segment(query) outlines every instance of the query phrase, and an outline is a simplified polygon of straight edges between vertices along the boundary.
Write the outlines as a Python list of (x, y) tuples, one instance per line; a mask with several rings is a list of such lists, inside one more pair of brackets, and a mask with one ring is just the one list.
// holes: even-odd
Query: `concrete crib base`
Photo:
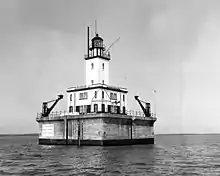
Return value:
[[(154, 138), (145, 138), (141, 139), (130, 139), (112, 140), (80, 140), (80, 145), (87, 146), (107, 146), (124, 145), (133, 145), (150, 144), (154, 144)], [(69, 140), (63, 139), (39, 139), (39, 144), (42, 145), (79, 145), (78, 140), (74, 140), (70, 139)]]

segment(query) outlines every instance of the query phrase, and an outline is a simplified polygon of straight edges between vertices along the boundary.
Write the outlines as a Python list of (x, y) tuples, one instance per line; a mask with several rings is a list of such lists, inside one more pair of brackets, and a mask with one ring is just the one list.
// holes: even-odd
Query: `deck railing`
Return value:
[(127, 109), (126, 113), (120, 112), (122, 113), (117, 113), (101, 112), (95, 113), (97, 112), (86, 113), (82, 114), (70, 113), (67, 111), (59, 111), (51, 112), (49, 115), (49, 117), (42, 117), (42, 113), (37, 113), (37, 117), (36, 120), (47, 119), (51, 120), (63, 119), (64, 116), (71, 116), (71, 118), (77, 118), (83, 116), (81, 115), (85, 115), (86, 117), (103, 116), (111, 116), (113, 115), (119, 117), (119, 116), (123, 118), (124, 117), (129, 116), (134, 117), (138, 119), (143, 119), (150, 118), (148, 119), (156, 118), (156, 115), (152, 113), (151, 116), (152, 117), (145, 117), (144, 113), (140, 111), (128, 110)]

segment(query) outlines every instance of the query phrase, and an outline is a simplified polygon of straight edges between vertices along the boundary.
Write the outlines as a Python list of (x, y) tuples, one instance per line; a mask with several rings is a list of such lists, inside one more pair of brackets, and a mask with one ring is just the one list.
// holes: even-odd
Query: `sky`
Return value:
[[(119, 37), (121, 38), (111, 49), (112, 58), (110, 62), (110, 84), (128, 88), (128, 105), (130, 110), (141, 110), (133, 95), (139, 95), (140, 99), (152, 102), (152, 106), (156, 111), (158, 118), (155, 124), (155, 133), (220, 133), (220, 118), (218, 110), (220, 103), (220, 13), (220, 1), (208, 0), (192, 0), (188, 1), (178, 0), (141, 0), (137, 1), (121, 0), (104, 1), (98, 0), (91, 1), (59, 0), (0, 0), (0, 79), (1, 83), (0, 100), (1, 113), (0, 118), (0, 133), (38, 133), (38, 125), (36, 121), (36, 114), (41, 111), (43, 101), (55, 99), (58, 93), (66, 94), (66, 88), (85, 84), (84, 56), (87, 48), (87, 26), (91, 27), (91, 35), (94, 35), (94, 25), (96, 19), (98, 33), (102, 36), (107, 47)], [(67, 110), (67, 101), (64, 97), (57, 105), (56, 110)], [(155, 94), (151, 93), (154, 88), (158, 92)]]

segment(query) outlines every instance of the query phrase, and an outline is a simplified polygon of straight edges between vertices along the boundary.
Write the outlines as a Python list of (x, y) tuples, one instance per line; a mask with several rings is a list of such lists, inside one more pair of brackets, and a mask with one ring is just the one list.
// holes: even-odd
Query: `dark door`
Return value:
[(76, 112), (80, 112), (80, 107), (78, 106), (76, 106)]
[(108, 113), (111, 113), (111, 105), (108, 105)]
[(94, 112), (98, 112), (98, 104), (94, 104)]
[(120, 106), (117, 106), (117, 114), (120, 114)]
[(123, 108), (123, 114), (126, 114), (126, 109), (124, 105)]
[(105, 112), (105, 104), (102, 104), (102, 112)]
[(91, 111), (91, 105), (87, 105), (87, 113), (90, 113)]

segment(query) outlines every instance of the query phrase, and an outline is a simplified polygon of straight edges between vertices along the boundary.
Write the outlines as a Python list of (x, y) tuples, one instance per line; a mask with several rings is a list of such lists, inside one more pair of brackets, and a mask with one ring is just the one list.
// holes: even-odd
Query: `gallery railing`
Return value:
[[(109, 59), (111, 58), (111, 56), (105, 53), (102, 53), (101, 56)], [(92, 54), (87, 55), (89, 54), (85, 54), (84, 57), (85, 59), (90, 57), (94, 57), (94, 55)]]

